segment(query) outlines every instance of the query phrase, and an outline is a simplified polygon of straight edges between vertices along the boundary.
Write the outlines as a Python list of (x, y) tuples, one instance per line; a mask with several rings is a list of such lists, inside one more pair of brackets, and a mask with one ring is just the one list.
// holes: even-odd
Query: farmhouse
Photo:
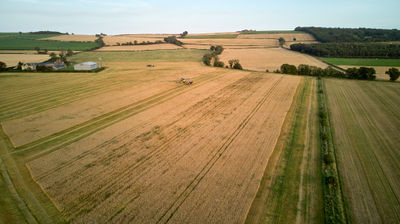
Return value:
[(76, 64), (74, 66), (74, 70), (92, 70), (98, 68), (98, 64), (94, 62), (82, 62), (84, 63)]

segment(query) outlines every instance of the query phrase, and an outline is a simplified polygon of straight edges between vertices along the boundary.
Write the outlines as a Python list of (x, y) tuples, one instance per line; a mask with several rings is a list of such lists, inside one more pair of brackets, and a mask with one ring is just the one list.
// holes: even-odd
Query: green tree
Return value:
[(390, 76), (390, 81), (395, 81), (399, 78), (400, 74), (400, 71), (396, 68), (390, 68), (389, 70), (384, 73)]
[(211, 64), (211, 61), (213, 57), (211, 54), (208, 53), (204, 55), (202, 59), (203, 63), (208, 66), (212, 65)]
[(296, 66), (287, 64), (282, 64), (280, 69), (281, 71), (281, 73), (286, 74), (297, 74), (298, 72)]

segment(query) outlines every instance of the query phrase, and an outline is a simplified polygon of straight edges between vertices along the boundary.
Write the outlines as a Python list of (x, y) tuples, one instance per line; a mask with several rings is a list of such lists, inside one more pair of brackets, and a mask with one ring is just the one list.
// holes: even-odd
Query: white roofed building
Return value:
[(87, 70), (85, 71), (92, 70), (98, 68), (98, 64), (95, 62), (82, 62), (84, 63), (75, 64), (74, 66), (74, 70)]

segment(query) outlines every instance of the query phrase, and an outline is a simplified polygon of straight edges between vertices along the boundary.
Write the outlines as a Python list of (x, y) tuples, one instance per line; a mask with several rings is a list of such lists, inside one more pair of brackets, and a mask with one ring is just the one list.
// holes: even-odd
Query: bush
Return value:
[(325, 180), (326, 184), (331, 185), (336, 185), (336, 178), (333, 176), (329, 176), (325, 177)]
[(237, 69), (242, 70), (243, 69), (240, 63), (239, 62), (238, 60), (235, 64), (234, 62), (233, 69)]
[(224, 62), (216, 60), (214, 62), (214, 67), (224, 67)]
[(47, 67), (43, 65), (38, 65), (37, 67), (36, 65), (36, 70), (40, 72), (53, 71), (53, 68), (51, 67)]
[(211, 66), (211, 61), (213, 57), (211, 54), (208, 53), (204, 55), (202, 59), (203, 63), (208, 66)]
[(399, 78), (400, 74), (400, 71), (396, 68), (390, 68), (389, 70), (384, 73), (390, 76), (390, 81), (395, 81)]
[(177, 45), (178, 46), (182, 46), (183, 44), (181, 41), (177, 40), (176, 36), (170, 36), (166, 38), (164, 38), (164, 40), (165, 42)]
[(328, 165), (332, 164), (334, 161), (333, 156), (330, 154), (325, 154), (323, 158), (325, 164)]

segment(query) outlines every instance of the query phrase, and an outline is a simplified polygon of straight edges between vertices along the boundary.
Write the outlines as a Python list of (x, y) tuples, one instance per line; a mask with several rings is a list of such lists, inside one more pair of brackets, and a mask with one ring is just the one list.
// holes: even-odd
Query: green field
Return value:
[(400, 65), (400, 59), (376, 59), (356, 58), (319, 58), (322, 60), (328, 63), (336, 65), (343, 65), (364, 66), (388, 66), (399, 67)]
[(256, 31), (242, 32), (239, 34), (294, 34), (305, 33), (303, 32), (291, 30), (273, 30), (271, 31)]
[(187, 49), (181, 49), (177, 50), (171, 50), (149, 51), (125, 52), (85, 52), (75, 55), (69, 59), (73, 62), (92, 61), (98, 61), (101, 57), (103, 61), (114, 62), (136, 62), (147, 61), (150, 63), (153, 61), (169, 61), (173, 62), (182, 61), (200, 61), (202, 56), (207, 52), (207, 50)]
[(184, 38), (187, 39), (232, 39), (237, 38), (238, 34), (223, 34), (219, 35), (217, 34), (215, 35), (189, 35)]
[(53, 50), (64, 50), (68, 49), (80, 51), (93, 49), (99, 46), (96, 42), (69, 42), (65, 41), (45, 40), (40, 40), (38, 39), (56, 36), (58, 34), (37, 34), (21, 33), (23, 34), (15, 33), (0, 33), (0, 50), (33, 50), (36, 46), (42, 49)]

